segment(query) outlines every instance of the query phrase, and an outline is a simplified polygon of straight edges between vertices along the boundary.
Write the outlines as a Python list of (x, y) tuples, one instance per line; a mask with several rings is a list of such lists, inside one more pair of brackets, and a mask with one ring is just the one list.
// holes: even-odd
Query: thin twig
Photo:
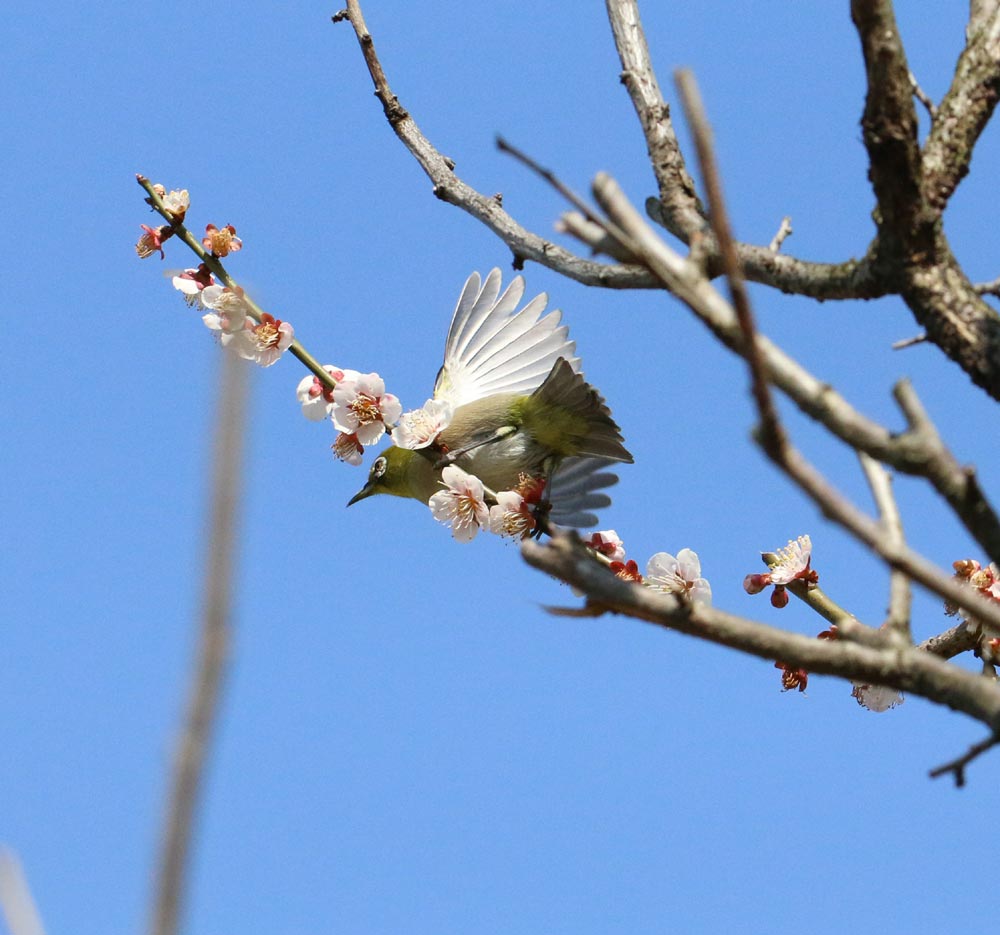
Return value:
[(936, 778), (951, 773), (954, 777), (956, 787), (960, 788), (964, 786), (966, 781), (965, 770), (968, 764), (981, 755), (1000, 743), (1000, 734), (991, 734), (990, 736), (976, 744), (972, 745), (966, 753), (934, 769), (929, 772), (930, 778)]
[(973, 288), (979, 295), (990, 294), (996, 296), (1000, 296), (1000, 276), (995, 279), (988, 282), (974, 284)]
[(921, 333), (910, 338), (902, 339), (892, 343), (891, 348), (894, 350), (898, 350), (905, 349), (928, 341), (926, 333)]
[(0, 848), (0, 909), (11, 935), (44, 935), (44, 928), (25, 875), (16, 854), (5, 848)]
[[(905, 543), (901, 517), (892, 487), (892, 478), (882, 465), (863, 452), (859, 452), (858, 456), (876, 504), (885, 536), (897, 547), (903, 547)], [(909, 577), (897, 570), (890, 569), (889, 602), (885, 628), (907, 646), (912, 643), (910, 619), (912, 599)]]
[(197, 656), (194, 663), (182, 731), (175, 754), (165, 819), (149, 930), (152, 935), (176, 935), (183, 908), (186, 872), (196, 810), (218, 709), (230, 641), (231, 600), (237, 549), (243, 454), (250, 367), (234, 354), (224, 354), (218, 407), (202, 615)]
[(794, 232), (791, 223), (791, 218), (788, 216), (784, 216), (778, 230), (769, 245), (768, 249), (773, 252), (778, 252), (786, 239)]
[(571, 204), (581, 212), (587, 220), (595, 223), (599, 223), (599, 217), (592, 207), (587, 202), (568, 186), (560, 180), (554, 172), (542, 166), (522, 150), (509, 143), (503, 136), (498, 134), (495, 139), (496, 146), (500, 152), (510, 155), (550, 185)]
[(922, 90), (914, 74), (910, 69), (908, 76), (914, 97), (925, 107), (931, 120), (934, 121), (937, 117), (937, 107), (926, 93)]

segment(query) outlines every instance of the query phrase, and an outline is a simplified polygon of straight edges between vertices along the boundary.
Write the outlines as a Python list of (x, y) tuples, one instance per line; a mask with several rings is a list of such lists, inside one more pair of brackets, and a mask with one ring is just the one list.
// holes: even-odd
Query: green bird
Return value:
[(597, 518), (586, 511), (608, 505), (611, 499), (598, 491), (617, 482), (617, 476), (604, 472), (609, 463), (634, 461), (601, 395), (579, 373), (580, 361), (558, 310), (543, 315), (548, 297), (542, 293), (518, 310), (525, 288), (523, 279), (517, 276), (501, 294), (501, 273), (494, 268), (482, 282), (478, 273), (470, 275), (458, 301), (448, 333), (444, 362), (436, 379), (433, 397), (422, 412), (445, 413), (444, 426), (433, 438), (433, 444), (420, 448), (399, 447), (403, 425), (393, 430), (394, 445), (384, 450), (372, 465), (366, 485), (347, 504), (382, 493), (426, 502), (442, 488), (441, 471), (450, 463), (475, 476), (494, 492), (516, 489), (522, 474), (546, 479), (551, 520), (567, 526), (595, 525)]

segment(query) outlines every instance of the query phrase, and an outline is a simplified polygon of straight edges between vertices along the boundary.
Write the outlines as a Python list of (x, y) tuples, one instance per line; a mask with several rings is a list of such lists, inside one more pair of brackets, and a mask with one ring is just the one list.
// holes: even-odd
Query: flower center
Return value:
[(277, 345), (280, 339), (280, 332), (273, 322), (264, 322), (254, 329), (254, 333), (258, 350), (266, 350)]
[(354, 413), (360, 425), (367, 425), (381, 420), (381, 412), (379, 408), (377, 400), (369, 396), (361, 394), (349, 404), (350, 410)]

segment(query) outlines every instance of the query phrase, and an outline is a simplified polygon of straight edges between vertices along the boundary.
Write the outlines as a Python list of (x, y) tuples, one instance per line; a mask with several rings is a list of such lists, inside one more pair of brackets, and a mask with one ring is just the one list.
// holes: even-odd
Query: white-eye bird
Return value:
[(617, 477), (602, 470), (613, 461), (631, 463), (633, 459), (601, 395), (584, 380), (574, 346), (557, 310), (543, 315), (548, 297), (542, 293), (518, 310), (524, 291), (524, 280), (518, 275), (501, 294), (501, 273), (494, 268), (482, 283), (478, 272), (469, 276), (457, 304), (447, 336), (444, 362), (435, 382), (433, 399), (452, 407), (452, 419), (436, 437), (432, 447), (415, 450), (394, 445), (384, 450), (373, 464), (366, 484), (347, 505), (380, 493), (416, 499), (426, 504), (431, 496), (442, 489), (441, 470), (452, 462), (496, 492), (516, 488), (521, 474), (547, 478), (551, 520), (568, 526), (592, 526), (598, 519), (585, 511), (610, 504), (610, 499), (598, 491), (617, 482)]

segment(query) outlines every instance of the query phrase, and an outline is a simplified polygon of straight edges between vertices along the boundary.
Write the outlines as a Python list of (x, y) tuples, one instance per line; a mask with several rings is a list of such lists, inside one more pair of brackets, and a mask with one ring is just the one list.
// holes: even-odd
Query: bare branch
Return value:
[[(874, 498), (885, 537), (893, 543), (894, 547), (901, 548), (905, 545), (901, 516), (892, 488), (892, 477), (878, 462), (861, 452), (859, 458)], [(910, 619), (912, 599), (909, 578), (893, 568), (890, 572), (890, 587), (888, 611), (885, 625), (888, 632), (897, 636), (906, 646), (912, 643)]]
[[(659, 192), (649, 216), (687, 245), (704, 230), (705, 212), (698, 199), (694, 182), (688, 172), (671, 120), (669, 106), (662, 96), (639, 15), (637, 0), (606, 0), (607, 11), (622, 68), (621, 79), (630, 96), (644, 135)], [(746, 278), (787, 292), (825, 299), (872, 298), (887, 294), (875, 272), (870, 257), (838, 264), (809, 262), (777, 255), (777, 248), (737, 243), (736, 247)], [(710, 277), (722, 274), (715, 244), (705, 244)]]
[(942, 212), (960, 182), (968, 173), (974, 149), (1000, 98), (1000, 10), (995, 3), (983, 5), (971, 11), (968, 41), (957, 62), (951, 86), (941, 102), (923, 152), (923, 188), (925, 197), (938, 213)]
[(860, 38), (866, 69), (868, 87), (862, 127), (870, 162), (870, 177), (878, 202), (879, 251), (896, 269), (916, 255), (934, 256), (937, 246), (934, 227), (936, 217), (924, 202), (921, 186), (921, 156), (918, 144), (918, 123), (913, 101), (909, 69), (890, 0), (851, 0), (851, 14)]
[(230, 638), (231, 595), (238, 533), (238, 509), (247, 405), (247, 385), (251, 367), (233, 353), (222, 354), (223, 368), (217, 418), (210, 520), (205, 567), (203, 607), (198, 654), (193, 671), (183, 728), (176, 751), (160, 850), (156, 888), (149, 929), (151, 935), (176, 935), (182, 913), (186, 870), (196, 809), (218, 708)]
[(964, 622), (920, 643), (917, 648), (924, 650), (945, 659), (949, 659), (975, 648), (979, 644), (978, 636), (970, 631)]
[(766, 659), (778, 659), (813, 673), (833, 675), (868, 684), (884, 685), (924, 697), (969, 715), (995, 730), (1000, 723), (1000, 689), (978, 676), (917, 648), (877, 648), (844, 640), (818, 640), (782, 630), (709, 607), (685, 604), (674, 597), (618, 578), (592, 560), (584, 546), (572, 535), (560, 534), (544, 545), (525, 541), (521, 551), (528, 563), (585, 592), (592, 610), (622, 614)]
[(891, 346), (893, 350), (901, 350), (927, 342), (927, 337), (925, 333), (921, 333), (912, 337), (904, 339), (894, 342)]
[(525, 229), (506, 212), (494, 197), (483, 195), (456, 176), (453, 162), (441, 154), (430, 142), (392, 92), (357, 0), (348, 0), (348, 11), (334, 18), (338, 21), (346, 19), (352, 24), (378, 97), (390, 126), (430, 179), (437, 197), (460, 208), (492, 230), (513, 251), (515, 267), (520, 268), (526, 260), (532, 260), (583, 284), (611, 288), (655, 288), (660, 284), (642, 267), (618, 265), (611, 266), (576, 256), (560, 246)]
[(1000, 296), (1000, 276), (995, 279), (988, 282), (975, 284), (973, 287), (976, 292), (981, 295), (986, 294), (991, 294), (995, 296)]
[(926, 93), (922, 89), (912, 71), (909, 71), (909, 79), (913, 95), (925, 108), (932, 121), (937, 117), (937, 107)]
[[(993, 560), (1000, 554), (1000, 520), (978, 486), (974, 474), (959, 465), (938, 436), (923, 428), (895, 434), (859, 413), (830, 386), (815, 377), (763, 335), (756, 340), (771, 381), (787, 395), (802, 411), (819, 422), (845, 443), (902, 472), (927, 478)], [(609, 176), (601, 174), (594, 180), (594, 198), (629, 238), (628, 248), (643, 259), (671, 292), (687, 304), (726, 347), (743, 357), (744, 339), (733, 309), (695, 267), (670, 248), (631, 205), (617, 184)], [(904, 391), (916, 398), (911, 387)]]
[(963, 755), (930, 771), (929, 776), (933, 779), (950, 773), (954, 776), (955, 784), (958, 789), (965, 785), (965, 770), (968, 764), (981, 755), (989, 750), (1000, 742), (1000, 735), (994, 733), (982, 741), (974, 745)]
[(784, 216), (778, 230), (768, 246), (769, 250), (776, 253), (780, 250), (784, 242), (793, 232), (790, 216)]
[(652, 63), (636, 0), (606, 0), (606, 7), (622, 69), (620, 77), (630, 96), (644, 134), (652, 168), (657, 180), (664, 221), (668, 229), (686, 243), (704, 227), (704, 211), (698, 200), (694, 182), (687, 170), (671, 120), (669, 107), (663, 98)]

